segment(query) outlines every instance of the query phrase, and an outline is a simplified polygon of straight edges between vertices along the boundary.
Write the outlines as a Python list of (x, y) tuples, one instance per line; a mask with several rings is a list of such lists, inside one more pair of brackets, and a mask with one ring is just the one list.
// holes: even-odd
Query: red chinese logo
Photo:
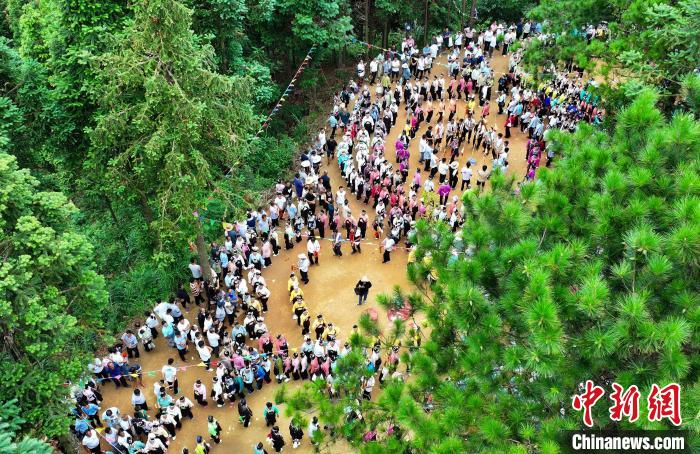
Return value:
[[(660, 421), (667, 419), (676, 426), (680, 426), (682, 422), (680, 407), (680, 385), (673, 383), (661, 388), (657, 384), (653, 384), (647, 399), (648, 403), (648, 421)], [(613, 392), (609, 395), (614, 404), (609, 407), (610, 420), (620, 421), (625, 417), (631, 422), (638, 421), (640, 412), (639, 408), (640, 390), (635, 384), (626, 389), (618, 383), (612, 383)], [(605, 393), (603, 388), (594, 384), (592, 380), (586, 380), (584, 388), (584, 393), (573, 395), (572, 407), (578, 411), (583, 410), (583, 422), (588, 427), (593, 427), (592, 408)]]
[(593, 421), (591, 413), (591, 409), (595, 404), (605, 393), (603, 388), (595, 385), (591, 380), (587, 380), (585, 384), (585, 392), (582, 394), (573, 396), (573, 400), (572, 405), (575, 410), (579, 411), (583, 409), (584, 410), (583, 421), (586, 426), (593, 427)]
[(639, 417), (639, 403), (640, 393), (638, 388), (635, 384), (631, 386), (625, 391), (623, 386), (613, 382), (612, 386), (614, 390), (610, 397), (615, 403), (609, 408), (610, 418), (614, 421), (621, 421), (623, 416), (628, 417), (629, 422), (635, 422)]
[(680, 410), (680, 384), (672, 383), (660, 389), (657, 384), (653, 384), (648, 399), (648, 404), (649, 410), (648, 417), (649, 421), (660, 421), (667, 418), (673, 424), (677, 426), (681, 425), (682, 420)]

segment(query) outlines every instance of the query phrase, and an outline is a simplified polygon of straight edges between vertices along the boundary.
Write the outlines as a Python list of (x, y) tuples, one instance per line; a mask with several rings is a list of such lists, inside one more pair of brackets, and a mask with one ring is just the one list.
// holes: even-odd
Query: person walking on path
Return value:
[(301, 281), (305, 284), (309, 283), (308, 273), (311, 263), (309, 259), (305, 254), (301, 253), (298, 257), (299, 258), (298, 263), (298, 267), (301, 277)]
[(217, 420), (211, 415), (208, 418), (208, 432), (210, 436), (216, 444), (220, 444), (221, 440), (220, 435), (222, 428)]
[(355, 287), (355, 292), (358, 297), (358, 305), (362, 305), (363, 303), (367, 301), (369, 289), (371, 288), (372, 284), (369, 280), (367, 276), (365, 275), (358, 281)]
[(390, 261), (390, 255), (393, 250), (396, 243), (393, 237), (389, 234), (382, 242), (380, 248), (383, 252), (383, 262), (381, 263), (386, 263)]
[(268, 436), (268, 439), (274, 448), (275, 452), (281, 452), (285, 442), (282, 435), (280, 434), (278, 426), (274, 426)]
[(245, 398), (242, 398), (238, 404), (239, 422), (243, 424), (243, 427), (248, 427), (250, 423), (253, 413), (249, 406), (247, 404)]
[(263, 415), (265, 419), (266, 427), (275, 426), (279, 412), (276, 406), (274, 406), (271, 402), (267, 402), (263, 411)]
[(294, 418), (291, 420), (289, 427), (290, 435), (292, 439), (294, 449), (298, 448), (300, 444), (304, 434), (302, 428), (295, 424)]
[(320, 243), (314, 236), (310, 236), (307, 242), (307, 252), (308, 258), (311, 264), (319, 265), (319, 263)]

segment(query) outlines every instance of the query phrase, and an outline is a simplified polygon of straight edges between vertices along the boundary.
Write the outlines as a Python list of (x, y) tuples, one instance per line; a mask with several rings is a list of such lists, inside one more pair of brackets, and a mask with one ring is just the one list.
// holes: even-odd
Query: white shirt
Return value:
[(344, 205), (346, 193), (344, 190), (340, 190), (336, 192), (336, 201), (337, 205), (342, 206)]
[(196, 347), (202, 361), (206, 361), (210, 359), (211, 357), (211, 353), (207, 347), (200, 347), (198, 346)]
[(161, 370), (161, 371), (166, 382), (173, 383), (176, 377), (176, 372), (177, 372), (176, 368), (170, 365), (164, 365)]
[(375, 380), (373, 375), (369, 375), (371, 376), (366, 380), (364, 389), (365, 391), (366, 392), (371, 393), (375, 384)]
[(202, 270), (200, 265), (196, 264), (190, 264), (189, 267), (191, 271), (193, 278), (198, 279), (202, 277)]
[(145, 396), (142, 392), (141, 394), (137, 396), (138, 395), (133, 394), (131, 399), (132, 405), (140, 405), (144, 403), (145, 403)]
[(168, 307), (169, 309), (169, 304), (166, 302), (161, 302), (154, 307), (153, 312), (154, 312), (162, 319), (164, 318), (167, 312)]
[(207, 332), (207, 339), (211, 347), (215, 347), (219, 346), (219, 342), (220, 338), (219, 334), (210, 332)]
[(82, 442), (83, 445), (89, 449), (93, 449), (99, 446), (100, 444), (100, 440), (95, 430), (92, 430), (92, 436), (91, 436), (87, 434), (83, 437)]
[(473, 174), (473, 173), (472, 169), (465, 166), (461, 169), (462, 180), (470, 180)]
[(385, 238), (382, 243), (383, 243), (384, 249), (385, 251), (389, 252), (393, 251), (394, 245), (395, 245), (395, 241), (391, 238)]

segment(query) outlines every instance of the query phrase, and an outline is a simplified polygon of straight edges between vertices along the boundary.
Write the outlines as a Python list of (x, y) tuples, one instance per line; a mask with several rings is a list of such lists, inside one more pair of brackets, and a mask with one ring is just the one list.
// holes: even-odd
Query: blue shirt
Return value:
[(178, 306), (174, 304), (172, 304), (168, 307), (171, 309), (171, 315), (175, 318), (183, 317), (182, 316), (183, 314)]
[(78, 433), (82, 435), (83, 434), (87, 431), (90, 427), (88, 423), (85, 419), (76, 419), (75, 424), (75, 428)]
[(164, 397), (160, 396), (158, 397), (157, 402), (159, 407), (164, 408), (168, 407), (172, 401), (173, 400), (171, 396), (167, 394)]
[(174, 342), (178, 350), (185, 350), (187, 347), (187, 340), (185, 335), (181, 333), (181, 334), (174, 337)]
[(301, 180), (300, 179), (295, 177), (293, 183), (294, 186), (298, 197), (301, 197), (303, 188), (303, 184)]
[(83, 412), (84, 413), (89, 416), (92, 416), (98, 413), (99, 409), (99, 407), (95, 404), (89, 404), (89, 405), (81, 407), (81, 408)]

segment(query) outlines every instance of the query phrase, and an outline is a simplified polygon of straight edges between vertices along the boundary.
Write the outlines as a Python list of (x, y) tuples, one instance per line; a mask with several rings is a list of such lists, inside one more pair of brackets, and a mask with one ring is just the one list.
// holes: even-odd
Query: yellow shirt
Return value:
[(304, 297), (303, 296), (303, 292), (301, 288), (299, 288), (292, 291), (290, 295), (290, 302), (294, 301), (294, 299), (298, 296)]
[(331, 336), (335, 338), (337, 338), (338, 333), (338, 329), (334, 327), (332, 328), (328, 328), (328, 327), (324, 330), (323, 335), (323, 337), (326, 338), (329, 336)]
[(249, 308), (257, 310), (258, 314), (259, 313), (262, 311), (262, 307), (260, 301), (256, 299), (251, 299), (249, 303)]
[(305, 302), (302, 300), (297, 300), (293, 305), (292, 309), (294, 313), (298, 312), (296, 311), (304, 308), (307, 308)]
[(407, 261), (409, 262), (407, 263), (415, 263), (416, 261), (416, 249), (412, 248), (409, 252)]

